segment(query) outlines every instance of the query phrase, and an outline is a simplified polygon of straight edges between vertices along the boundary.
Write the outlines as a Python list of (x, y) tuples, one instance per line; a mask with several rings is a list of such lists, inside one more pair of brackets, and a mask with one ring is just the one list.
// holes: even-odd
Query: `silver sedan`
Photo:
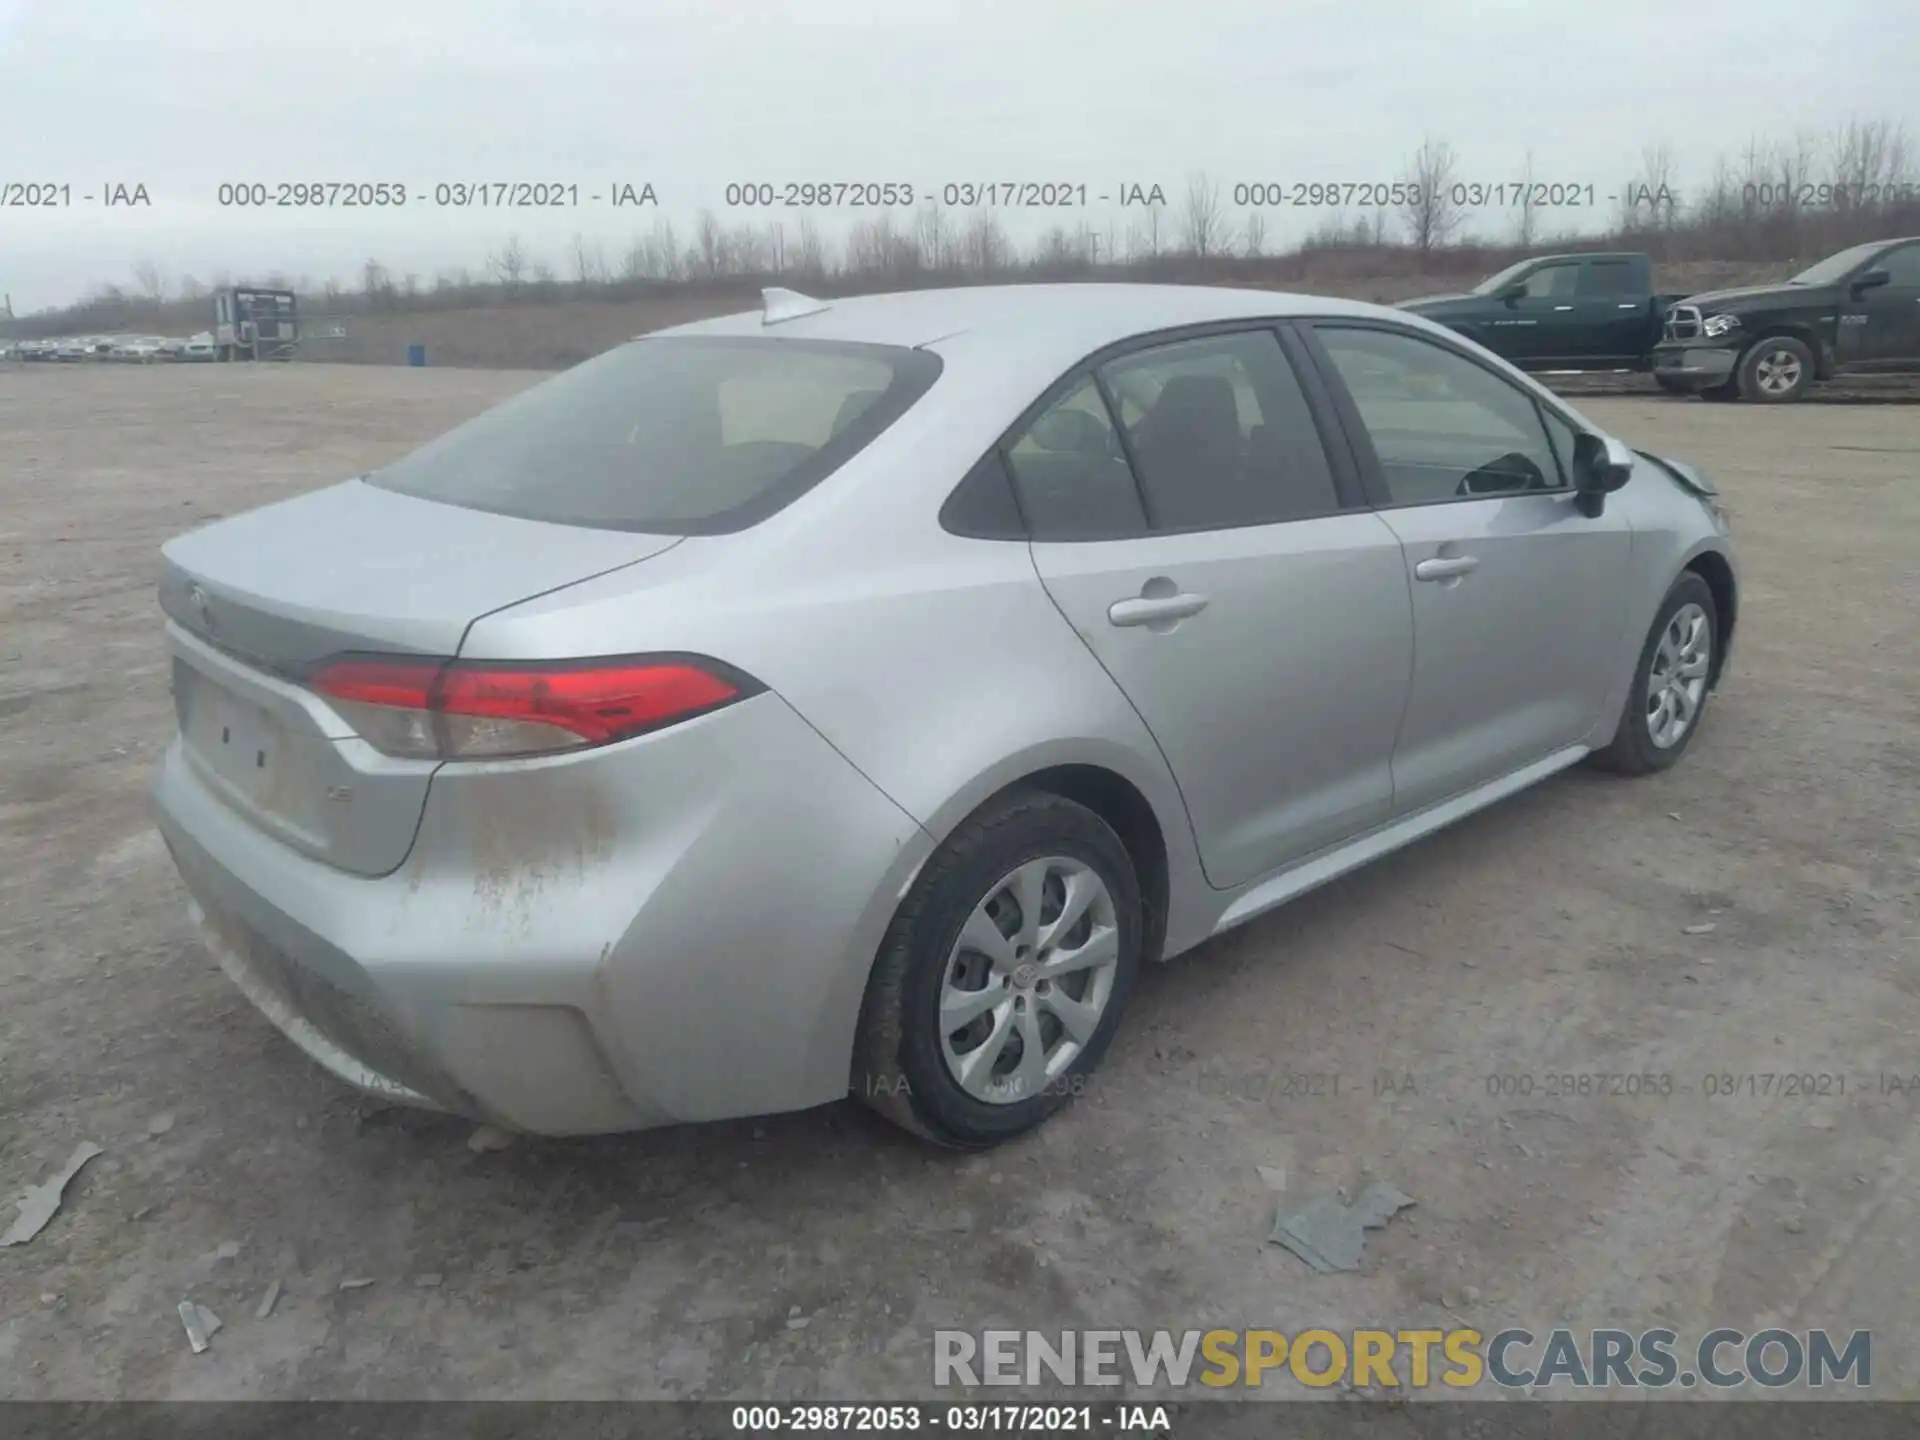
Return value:
[(372, 1094), (542, 1134), (597, 1133), (861, 1099), (934, 1142), (985, 1147), (1030, 1128), (1090, 1083), (1142, 964), (1172, 956), (1585, 758), (1629, 775), (1664, 771), (1695, 741), (1735, 630), (1737, 572), (1718, 495), (1694, 468), (1630, 449), (1511, 367), (1443, 328), (1399, 311), (1323, 298), (1211, 288), (1075, 285), (929, 291), (823, 302), (770, 290), (762, 310), (647, 335), (547, 381), (378, 471), (208, 526), (166, 545), (161, 586), (180, 732), (156, 770), (156, 813), (212, 955), (257, 1007), (321, 1065)]

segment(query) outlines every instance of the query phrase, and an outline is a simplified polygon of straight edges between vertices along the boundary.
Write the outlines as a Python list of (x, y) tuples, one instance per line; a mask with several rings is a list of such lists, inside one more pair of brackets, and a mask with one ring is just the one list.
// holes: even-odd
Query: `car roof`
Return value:
[(965, 334), (971, 342), (985, 341), (1040, 359), (1044, 355), (1064, 368), (1090, 353), (1134, 336), (1181, 326), (1280, 316), (1371, 316), (1406, 323), (1413, 319), (1405, 312), (1347, 299), (1279, 291), (1206, 286), (1085, 283), (984, 286), (897, 292), (827, 300), (821, 310), (764, 326), (760, 309), (653, 331), (658, 336), (760, 336), (849, 341), (921, 347)]

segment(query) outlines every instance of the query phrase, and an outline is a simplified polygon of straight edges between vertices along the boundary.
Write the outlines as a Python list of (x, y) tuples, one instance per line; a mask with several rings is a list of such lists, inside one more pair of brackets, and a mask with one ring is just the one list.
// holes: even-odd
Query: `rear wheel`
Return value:
[(1799, 399), (1812, 381), (1815, 367), (1814, 355), (1805, 344), (1791, 336), (1773, 336), (1758, 341), (1742, 356), (1736, 371), (1736, 382), (1741, 398), (1758, 403), (1787, 403)]
[(1674, 583), (1659, 611), (1644, 644), (1615, 734), (1609, 745), (1591, 757), (1597, 766), (1624, 775), (1644, 775), (1669, 768), (1678, 762), (1700, 727), (1712, 680), (1718, 632), (1716, 607), (1711, 590), (1699, 575), (1687, 571)]
[(1092, 810), (1050, 793), (1018, 790), (964, 822), (928, 861), (886, 935), (863, 1004), (853, 1084), (859, 1098), (890, 1119), (939, 1144), (968, 1150), (990, 1147), (1035, 1127), (1086, 1087), (1119, 1022), (1140, 959), (1142, 911), (1135, 869), (1118, 835)]

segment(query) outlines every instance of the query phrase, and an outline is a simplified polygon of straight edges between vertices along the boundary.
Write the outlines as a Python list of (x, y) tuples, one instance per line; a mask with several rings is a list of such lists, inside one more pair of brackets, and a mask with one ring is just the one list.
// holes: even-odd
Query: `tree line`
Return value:
[[(1595, 206), (1568, 207), (1529, 154), (1518, 171), (1487, 190), (1448, 142), (1429, 136), (1402, 164), (1392, 202), (1361, 209), (1333, 207), (1300, 241), (1282, 249), (1268, 243), (1269, 210), (1241, 205), (1209, 174), (1195, 173), (1170, 197), (1131, 212), (1135, 218), (1053, 224), (1023, 242), (1010, 233), (1002, 212), (987, 206), (960, 213), (934, 204), (903, 214), (882, 210), (831, 233), (809, 212), (789, 221), (727, 223), (709, 210), (684, 229), (666, 216), (620, 243), (576, 233), (562, 255), (540, 254), (520, 235), (508, 235), (479, 264), (423, 276), (368, 258), (354, 277), (317, 279), (272, 270), (238, 278), (245, 283), (296, 290), (307, 313), (333, 316), (741, 291), (769, 282), (831, 294), (960, 283), (1093, 279), (1280, 285), (1324, 277), (1453, 276), (1484, 271), (1525, 255), (1568, 245), (1645, 250), (1658, 261), (1804, 262), (1862, 240), (1920, 233), (1920, 169), (1905, 130), (1894, 122), (1853, 119), (1822, 135), (1805, 131), (1785, 140), (1752, 139), (1738, 154), (1719, 156), (1698, 188), (1683, 187), (1671, 145), (1649, 146), (1594, 232)], [(21, 335), (79, 330), (205, 328), (207, 294), (237, 281), (229, 275), (167, 277), (152, 261), (134, 266), (131, 285), (103, 284), (76, 305), (23, 318), (13, 328)]]

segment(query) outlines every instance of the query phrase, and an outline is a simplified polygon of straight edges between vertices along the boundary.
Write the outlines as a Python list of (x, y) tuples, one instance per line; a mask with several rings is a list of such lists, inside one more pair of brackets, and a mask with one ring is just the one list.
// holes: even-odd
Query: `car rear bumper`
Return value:
[(664, 732), (580, 755), (530, 762), (447, 766), (435, 777), (412, 854), (399, 870), (377, 879), (346, 873), (270, 838), (210, 789), (174, 742), (153, 779), (155, 818), (191, 897), (190, 912), (221, 969), (284, 1034), (335, 1075), (371, 1095), (542, 1134), (602, 1133), (812, 1106), (846, 1094), (854, 1028), (870, 964), (900, 894), (932, 844), (923, 831), (774, 695), (764, 695)]
[(1655, 376), (1693, 388), (1703, 388), (1725, 383), (1732, 375), (1739, 353), (1737, 347), (1728, 347), (1716, 341), (1666, 341), (1656, 346), (1651, 355), (1651, 369)]

